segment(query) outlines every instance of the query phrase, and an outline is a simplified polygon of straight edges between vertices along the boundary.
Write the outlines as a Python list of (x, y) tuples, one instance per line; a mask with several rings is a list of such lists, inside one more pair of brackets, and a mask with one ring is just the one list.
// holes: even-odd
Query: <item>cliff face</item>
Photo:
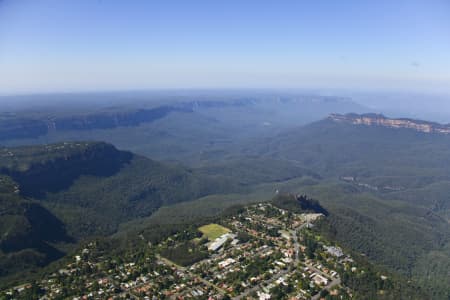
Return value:
[(119, 171), (121, 167), (132, 159), (132, 154), (128, 152), (121, 152), (111, 145), (104, 143), (62, 143), (53, 145), (10, 149), (6, 148), (0, 150), (0, 173), (10, 176), (13, 180), (19, 184), (21, 194), (25, 196), (38, 198), (44, 196), (45, 192), (56, 192), (69, 187), (73, 181), (82, 175), (88, 175), (104, 177), (112, 175)]
[[(8, 253), (22, 250), (28, 248), (42, 249), (47, 242), (54, 243), (63, 241), (66, 242), (73, 242), (73, 239), (67, 235), (64, 224), (53, 214), (38, 203), (26, 200), (15, 195), (8, 195), (2, 194), (2, 216), (5, 219), (0, 222), (1, 226), (0, 248), (3, 252)], [(3, 203), (9, 200), (14, 203)], [(8, 197), (11, 199), (4, 199)]]
[(17, 139), (38, 137), (47, 134), (48, 130), (46, 123), (40, 120), (28, 119), (0, 119), (0, 140)]
[[(308, 111), (307, 115), (308, 119), (315, 120), (309, 116), (313, 114), (322, 116), (330, 112), (360, 111), (357, 105), (345, 99), (335, 97), (313, 96), (282, 96), (278, 97), (272, 96), (233, 96), (229, 99), (224, 97), (218, 98), (214, 96), (211, 101), (208, 96), (186, 96), (185, 100), (172, 100), (167, 104), (143, 108), (120, 106), (113, 108), (104, 108), (93, 111), (88, 110), (84, 112), (71, 113), (70, 108), (66, 111), (58, 109), (54, 110), (50, 107), (48, 111), (5, 113), (0, 112), (0, 142), (9, 140), (32, 139), (57, 132), (59, 134), (66, 131), (85, 131), (101, 129), (113, 129), (119, 127), (134, 127), (147, 123), (151, 123), (164, 118), (172, 113), (182, 113), (187, 114), (197, 112), (203, 109), (215, 109), (224, 108), (220, 115), (225, 115), (228, 109), (232, 109), (231, 115), (238, 111), (246, 114), (261, 113), (260, 107), (265, 111), (270, 108), (285, 112), (295, 109), (299, 109), (303, 112)], [(265, 119), (264, 115), (259, 116)], [(295, 113), (295, 118), (299, 117)]]
[(144, 123), (150, 123), (162, 118), (174, 112), (192, 113), (195, 109), (202, 108), (227, 107), (238, 107), (252, 104), (251, 100), (237, 100), (228, 102), (222, 101), (194, 101), (166, 106), (160, 106), (146, 109), (130, 110), (122, 111), (118, 110), (109, 112), (101, 112), (85, 114), (71, 115), (60, 117), (43, 116), (38, 119), (31, 119), (24, 117), (12, 117), (0, 118), (0, 141), (13, 139), (36, 138), (47, 134), (53, 131), (87, 130), (104, 129), (111, 129), (119, 127), (134, 127)]
[(49, 117), (41, 117), (41, 119), (37, 119), (17, 118), (11, 117), (0, 119), (0, 141), (12, 139), (35, 138), (46, 135), (51, 131), (85, 130), (104, 129), (109, 129), (119, 127), (138, 126), (143, 123), (150, 123), (162, 118), (173, 112), (190, 112), (193, 110), (189, 107), (162, 106), (154, 108), (131, 111), (102, 112), (83, 115), (74, 115), (55, 118)]
[[(0, 148), (0, 190), (12, 195), (40, 203), (45, 203), (45, 207), (66, 225), (70, 236), (82, 238), (92, 235), (107, 235), (115, 232), (119, 224), (137, 217), (147, 217), (161, 206), (186, 201), (190, 201), (207, 195), (239, 190), (240, 186), (227, 180), (206, 177), (179, 166), (167, 165), (124, 151), (117, 150), (114, 146), (101, 142), (67, 142), (56, 144)], [(30, 218), (40, 213), (35, 209), (29, 213)], [(0, 237), (2, 233), (2, 213), (0, 209)], [(16, 219), (23, 224), (27, 224), (27, 218)], [(0, 208), (2, 208), (2, 197), (0, 193)], [(18, 239), (11, 237), (15, 244)]]
[(162, 106), (150, 109), (143, 109), (134, 111), (107, 113), (97, 113), (85, 115), (80, 115), (58, 118), (48, 121), (47, 125), (49, 129), (54, 129), (58, 131), (79, 130), (107, 129), (119, 127), (138, 126), (143, 123), (149, 123), (164, 117), (172, 112), (190, 112), (190, 110), (177, 107), (167, 106)]
[(381, 126), (391, 128), (399, 128), (410, 129), (425, 133), (431, 133), (450, 134), (450, 124), (442, 124), (418, 120), (409, 119), (403, 118), (396, 119), (388, 118), (380, 114), (364, 114), (360, 115), (356, 114), (348, 114), (344, 115), (338, 114), (332, 114), (327, 118), (336, 122), (342, 122), (351, 124), (356, 125), (377, 126)]
[(75, 240), (67, 234), (65, 224), (55, 215), (37, 201), (27, 199), (18, 194), (18, 184), (7, 176), (0, 175), (0, 277), (22, 271), (27, 268), (38, 266), (43, 266), (48, 263), (63, 256), (63, 252), (54, 245), (62, 242), (67, 245)]

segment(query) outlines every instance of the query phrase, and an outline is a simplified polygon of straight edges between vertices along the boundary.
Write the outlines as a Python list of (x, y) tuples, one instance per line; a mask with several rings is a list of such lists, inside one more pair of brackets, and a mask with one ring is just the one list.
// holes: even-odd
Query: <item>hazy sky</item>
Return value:
[(450, 91), (450, 0), (444, 0), (391, 0), (363, 1), (327, 0), (293, 1), (207, 0), (154, 1), (122, 0), (0, 0), (0, 94), (58, 91), (160, 88), (262, 87), (273, 88), (287, 87), (360, 88), (389, 88)]

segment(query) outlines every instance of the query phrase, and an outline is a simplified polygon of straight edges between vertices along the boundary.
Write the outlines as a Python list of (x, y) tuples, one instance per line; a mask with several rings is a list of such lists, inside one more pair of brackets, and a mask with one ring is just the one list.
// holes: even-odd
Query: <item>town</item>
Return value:
[[(39, 299), (223, 299), (351, 299), (354, 291), (344, 285), (341, 278), (347, 273), (354, 274), (364, 272), (351, 257), (339, 247), (328, 242), (312, 230), (316, 221), (325, 216), (317, 213), (305, 213), (297, 214), (277, 207), (270, 203), (260, 203), (240, 209), (235, 215), (221, 219), (220, 222), (207, 224), (194, 229), (190, 228), (170, 236), (156, 246), (145, 241), (142, 251), (124, 256), (104, 255), (95, 242), (89, 243), (75, 255), (69, 264), (43, 279), (32, 284), (26, 284), (4, 291), (0, 295), (1, 299), (24, 299), (32, 293), (40, 294)], [(383, 276), (382, 280), (387, 281), (389, 277)]]

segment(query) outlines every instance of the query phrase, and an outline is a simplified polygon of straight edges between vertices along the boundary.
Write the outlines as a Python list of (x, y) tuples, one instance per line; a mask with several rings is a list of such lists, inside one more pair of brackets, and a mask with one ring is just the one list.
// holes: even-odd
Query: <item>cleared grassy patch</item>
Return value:
[(210, 224), (199, 227), (198, 230), (204, 234), (206, 236), (207, 236), (210, 241), (214, 240), (222, 235), (227, 233), (231, 231), (229, 229), (217, 224), (213, 224), (215, 223), (211, 224)]

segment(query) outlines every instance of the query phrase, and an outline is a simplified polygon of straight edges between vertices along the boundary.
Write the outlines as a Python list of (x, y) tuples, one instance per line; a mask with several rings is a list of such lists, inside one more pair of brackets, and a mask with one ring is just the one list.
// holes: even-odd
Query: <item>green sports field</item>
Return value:
[(198, 228), (198, 230), (204, 234), (208, 239), (212, 241), (224, 234), (230, 232), (230, 230), (229, 229), (217, 224), (212, 223), (212, 224), (205, 225)]

